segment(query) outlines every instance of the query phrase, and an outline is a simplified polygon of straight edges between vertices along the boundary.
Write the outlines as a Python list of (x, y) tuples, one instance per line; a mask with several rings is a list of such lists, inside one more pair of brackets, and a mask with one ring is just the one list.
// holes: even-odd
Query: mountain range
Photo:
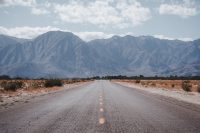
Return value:
[(48, 78), (81, 77), (101, 76), (110, 75), (121, 75), (132, 76), (139, 75), (152, 76), (156, 75), (163, 76), (175, 75), (182, 76), (200, 76), (200, 39), (186, 42), (178, 40), (167, 40), (155, 38), (151, 36), (142, 36), (136, 37), (128, 35), (123, 37), (119, 36), (114, 36), (107, 39), (98, 39), (87, 42), (84, 41), (77, 36), (70, 32), (54, 31), (50, 31), (32, 39), (23, 39), (4, 35), (0, 35), (0, 75), (8, 75), (12, 77), (20, 77), (39, 78), (43, 77)]

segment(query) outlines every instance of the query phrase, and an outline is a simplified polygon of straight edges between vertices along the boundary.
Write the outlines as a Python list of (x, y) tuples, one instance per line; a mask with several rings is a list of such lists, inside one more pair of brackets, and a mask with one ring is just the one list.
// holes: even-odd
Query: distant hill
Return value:
[(195, 76), (200, 75), (200, 40), (198, 40), (187, 42), (176, 40), (163, 40), (148, 36), (135, 37), (130, 35), (122, 37), (118, 36), (114, 36), (108, 39), (99, 39), (88, 42), (85, 42), (71, 32), (51, 31), (41, 35), (36, 38), (31, 40), (23, 39), (2, 35), (0, 35), (0, 75), (7, 75), (33, 78), (46, 77), (50, 78), (57, 77), (86, 77), (93, 76), (116, 75), (125, 75), (129, 76), (138, 75), (152, 76), (157, 75), (168, 76), (168, 75), (191, 76)]

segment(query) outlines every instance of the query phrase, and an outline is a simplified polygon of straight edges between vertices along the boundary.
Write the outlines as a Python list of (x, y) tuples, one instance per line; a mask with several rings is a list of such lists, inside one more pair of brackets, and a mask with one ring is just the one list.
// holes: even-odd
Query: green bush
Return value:
[(20, 88), (22, 88), (23, 84), (23, 83), (19, 81), (15, 81), (13, 82), (4, 82), (3, 85), (4, 90), (9, 91), (15, 91)]
[(192, 87), (190, 83), (190, 81), (186, 80), (187, 81), (183, 81), (182, 84), (182, 89), (185, 91), (190, 92), (191, 91), (191, 87)]
[(45, 87), (49, 87), (58, 86), (62, 86), (63, 84), (61, 80), (56, 79), (52, 79), (50, 80), (46, 80), (44, 84)]

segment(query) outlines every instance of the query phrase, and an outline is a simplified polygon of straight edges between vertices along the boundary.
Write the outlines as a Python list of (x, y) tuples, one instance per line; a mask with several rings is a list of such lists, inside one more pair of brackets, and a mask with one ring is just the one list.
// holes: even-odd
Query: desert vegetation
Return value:
[(197, 88), (197, 92), (199, 92), (200, 94), (200, 84), (198, 84)]
[(71, 84), (81, 82), (85, 82), (89, 80), (87, 79), (61, 79), (63, 80), (59, 79), (39, 79), (35, 80), (23, 79), (3, 79), (1, 80), (0, 81), (0, 92), (10, 91), (14, 91), (12, 92), (19, 90), (34, 90), (43, 88), (60, 87), (64, 85), (65, 84)]
[(63, 82), (61, 80), (57, 79), (52, 79), (50, 80), (46, 80), (44, 84), (45, 87), (49, 87), (58, 86), (62, 86), (63, 84)]
[(131, 79), (117, 79), (116, 81), (128, 82), (129, 83), (134, 83), (138, 85), (141, 85), (145, 87), (162, 88), (170, 89), (170, 90), (174, 89), (179, 90), (183, 90), (187, 92), (191, 92), (189, 91), (196, 92), (200, 92), (200, 80), (163, 80), (159, 79), (155, 80), (147, 80)]
[(3, 81), (3, 83), (2, 81), (0, 85), (4, 90), (9, 91), (17, 91), (15, 90), (19, 89), (23, 87), (23, 82), (19, 81), (14, 81), (6, 82), (8, 81)]
[[(10, 79), (0, 79), (0, 105), (7, 105), (9, 102), (9, 104), (35, 96), (43, 95), (47, 94), (64, 89), (66, 89), (73, 88), (73, 87), (81, 85), (82, 82), (86, 82), (92, 80), (90, 79), (34, 79), (34, 80), (18, 78), (13, 79), (9, 78)], [(7, 78), (9, 77), (4, 77)]]
[(185, 80), (187, 81), (182, 81), (182, 89), (185, 91), (190, 92), (191, 91), (191, 87), (192, 87), (189, 80)]
[(134, 80), (136, 81), (134, 82), (139, 84), (140, 82), (140, 80)]

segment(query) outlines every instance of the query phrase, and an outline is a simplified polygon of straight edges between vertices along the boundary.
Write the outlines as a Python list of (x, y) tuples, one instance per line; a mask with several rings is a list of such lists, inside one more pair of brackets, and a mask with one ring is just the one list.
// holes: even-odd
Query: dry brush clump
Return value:
[(51, 80), (46, 80), (44, 84), (45, 87), (49, 87), (58, 86), (62, 86), (63, 84), (63, 82), (61, 80), (57, 79), (49, 79)]
[[(137, 84), (142, 84), (140, 85), (144, 84), (141, 82), (145, 82), (145, 86), (147, 87), (151, 87), (164, 88), (171, 90), (172, 89), (180, 90), (184, 90), (183, 88), (186, 88), (185, 90), (191, 91), (195, 92), (199, 92), (198, 90), (198, 86), (200, 86), (200, 80), (159, 80), (161, 79), (157, 80), (142, 80), (138, 79), (132, 80), (128, 79), (130, 80), (122, 80), (120, 81), (125, 82), (131, 83), (133, 82)], [(187, 85), (188, 83), (189, 85), (189, 89), (187, 89)], [(138, 80), (140, 81), (137, 81)]]
[(175, 84), (172, 84), (171, 87), (174, 88), (175, 86)]
[(197, 92), (199, 92), (200, 94), (200, 84), (198, 84), (197, 88)]
[(151, 83), (151, 86), (156, 86), (156, 83)]
[(142, 86), (146, 85), (144, 81), (140, 83), (142, 84), (140, 85), (144, 85)]
[(135, 83), (139, 84), (141, 81), (140, 80), (136, 80)]
[(28, 90), (41, 88), (48, 87), (58, 86), (62, 86), (63, 84), (61, 80), (3, 80), (5, 81), (0, 81), (0, 88), (4, 91), (17, 91), (19, 89), (23, 89)]
[(71, 84), (79, 82), (86, 82), (90, 80), (82, 79), (62, 79), (64, 80), (57, 79), (44, 79), (28, 80), (23, 80), (19, 79), (21, 80), (0, 80), (0, 91), (4, 92), (5, 91), (17, 91), (19, 89), (27, 90), (38, 89), (42, 88), (58, 86), (59, 87), (64, 85), (65, 84)]
[(31, 88), (36, 89), (44, 87), (44, 83), (46, 82), (43, 81), (33, 81), (29, 83), (27, 88)]
[(3, 81), (3, 83), (2, 81), (0, 85), (4, 90), (9, 91), (16, 91), (18, 89), (22, 88), (24, 84), (22, 81)]
[(190, 81), (186, 80), (184, 81), (182, 81), (182, 89), (187, 92), (190, 92), (191, 91), (191, 87), (192, 87), (190, 83)]

